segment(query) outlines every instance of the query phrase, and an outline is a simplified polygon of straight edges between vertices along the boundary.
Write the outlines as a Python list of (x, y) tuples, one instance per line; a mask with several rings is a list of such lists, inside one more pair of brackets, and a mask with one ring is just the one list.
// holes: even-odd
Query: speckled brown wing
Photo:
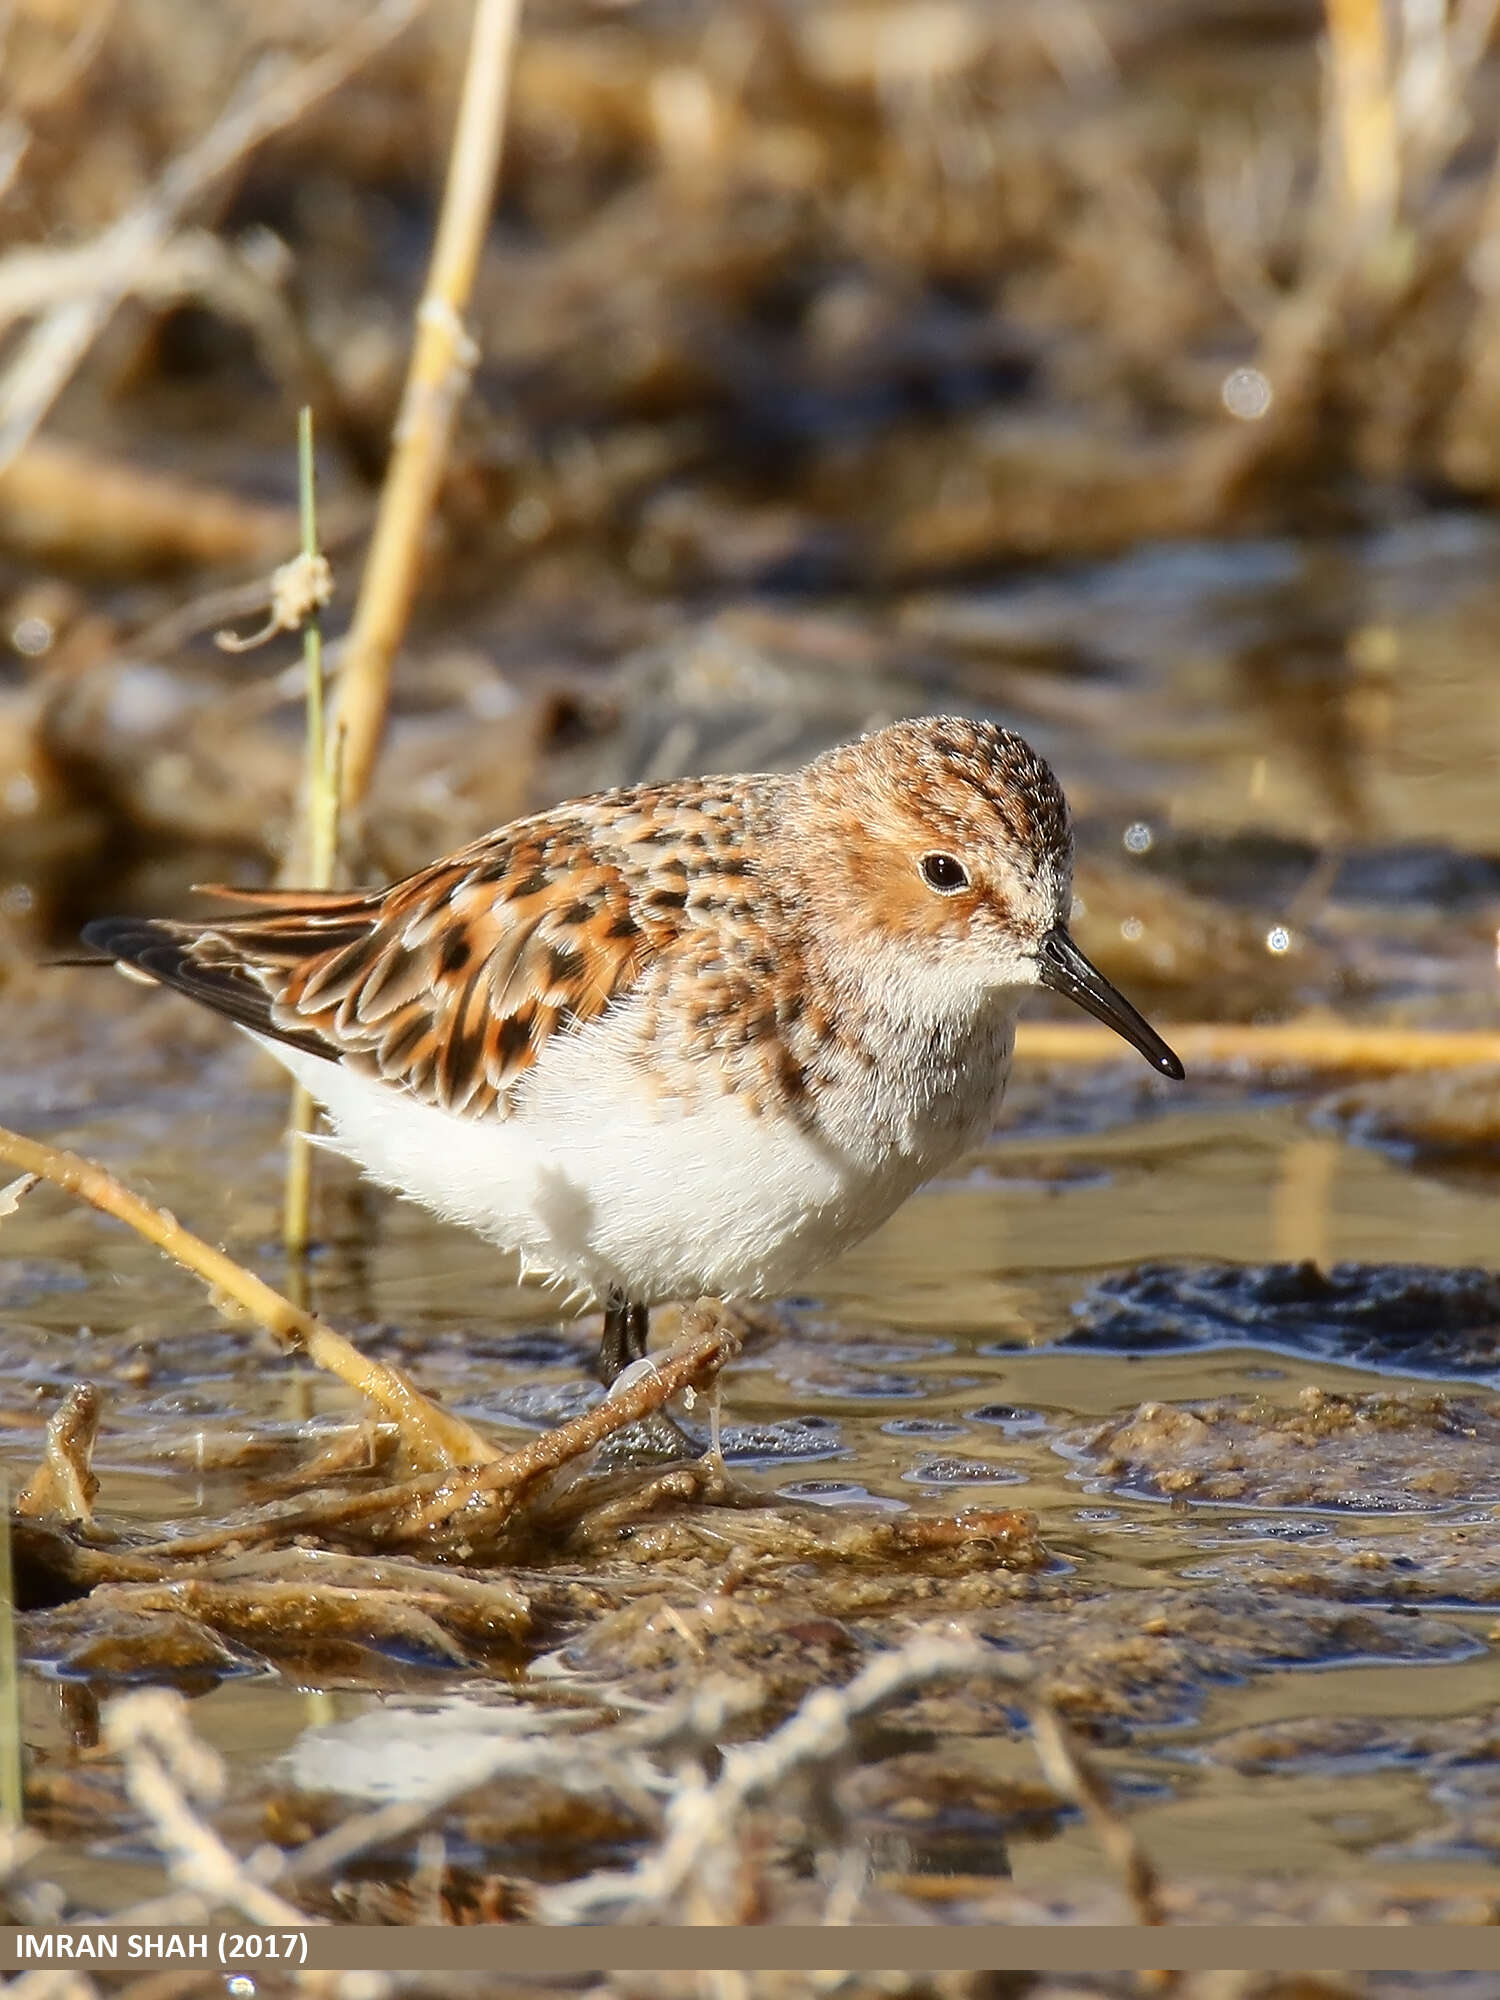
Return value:
[(267, 893), (238, 898), (256, 904), (256, 914), (206, 925), (112, 919), (86, 928), (87, 941), (264, 1035), (378, 1075), (445, 1109), (476, 1115), (506, 1109), (506, 1093), (553, 1034), (596, 1018), (688, 924), (685, 902), (664, 852), (680, 822), (675, 795), (664, 791), (599, 801), (594, 811), (539, 818), (506, 828), (380, 893)]

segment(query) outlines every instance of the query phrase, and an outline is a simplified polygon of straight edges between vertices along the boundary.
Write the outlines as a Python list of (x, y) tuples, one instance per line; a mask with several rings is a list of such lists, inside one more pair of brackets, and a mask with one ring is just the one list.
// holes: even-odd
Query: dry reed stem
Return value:
[[(251, 78), (207, 132), (168, 166), (146, 196), (97, 237), (91, 247), (96, 279), (89, 296), (59, 301), (32, 328), (0, 378), (0, 471), (9, 466), (27, 444), (114, 310), (131, 289), (135, 273), (160, 250), (186, 210), (274, 133), (295, 121), (402, 31), (416, 15), (420, 0), (380, 0), (375, 7), (351, 9), (331, 47), (304, 63), (281, 62)], [(5, 266), (0, 262), (0, 326), (12, 316), (5, 297)]]
[(463, 322), (494, 200), (521, 0), (475, 0), (471, 38), (436, 239), (423, 298), (417, 310), (414, 343), (394, 437), (393, 451), (340, 672), (339, 715), (347, 732), (344, 768), (345, 804), (358, 808), (368, 791), (382, 735), (394, 657), (409, 616), (426, 532), (438, 490), (456, 411), (477, 357)]
[(1377, 247), (1395, 222), (1400, 196), (1401, 163), (1391, 57), (1383, 0), (1325, 0), (1331, 73), (1331, 97), (1340, 162), (1343, 200), (1339, 219), (1341, 236), (1365, 250)]
[[(1188, 1069), (1243, 1066), (1259, 1069), (1284, 1065), (1312, 1069), (1394, 1072), (1453, 1069), (1490, 1063), (1500, 1068), (1500, 1032), (1473, 1030), (1434, 1030), (1369, 1027), (1328, 1019), (1311, 1018), (1276, 1024), (1181, 1024), (1168, 1029), (1168, 1038)], [(1017, 1058), (1042, 1063), (1087, 1063), (1129, 1059), (1129, 1051), (1112, 1030), (1083, 1023), (1022, 1022), (1017, 1033)]]
[(416, 1464), (447, 1469), (495, 1462), (500, 1454), (465, 1422), (442, 1411), (419, 1392), (404, 1372), (366, 1358), (344, 1336), (297, 1307), (227, 1255), (188, 1231), (167, 1211), (143, 1200), (97, 1163), (0, 1128), (0, 1161), (36, 1175), (127, 1225), (244, 1310), (286, 1346), (304, 1351), (310, 1360), (368, 1398), (398, 1426), (406, 1450)]

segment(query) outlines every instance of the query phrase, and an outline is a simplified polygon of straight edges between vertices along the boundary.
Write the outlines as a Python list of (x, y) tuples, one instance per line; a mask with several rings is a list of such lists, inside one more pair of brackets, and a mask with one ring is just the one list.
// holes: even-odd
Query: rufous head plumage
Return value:
[(935, 1019), (952, 1008), (979, 1007), (997, 992), (1039, 984), (1063, 993), (1120, 1032), (1166, 1075), (1181, 1075), (1178, 1060), (1130, 1004), (1091, 966), (1069, 936), (1073, 847), (1067, 802), (1051, 769), (1021, 736), (993, 723), (943, 716), (899, 722), (821, 756), (801, 773), (787, 810), (785, 840), (826, 937), (866, 983), (882, 962), (889, 968), (886, 983), (913, 1015)]

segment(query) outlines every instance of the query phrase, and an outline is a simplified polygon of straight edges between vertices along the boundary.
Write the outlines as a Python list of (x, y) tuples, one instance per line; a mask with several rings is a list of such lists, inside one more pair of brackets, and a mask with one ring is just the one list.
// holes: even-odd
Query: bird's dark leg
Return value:
[(597, 1366), (600, 1378), (608, 1388), (631, 1363), (646, 1355), (649, 1317), (647, 1307), (630, 1302), (619, 1290), (611, 1290), (607, 1298)]
[[(597, 1364), (598, 1373), (607, 1389), (633, 1363), (646, 1355), (649, 1327), (648, 1307), (629, 1301), (621, 1291), (611, 1290), (607, 1297)], [(658, 1409), (639, 1420), (623, 1435), (634, 1436), (656, 1457), (699, 1457), (703, 1447), (685, 1433), (665, 1411)]]

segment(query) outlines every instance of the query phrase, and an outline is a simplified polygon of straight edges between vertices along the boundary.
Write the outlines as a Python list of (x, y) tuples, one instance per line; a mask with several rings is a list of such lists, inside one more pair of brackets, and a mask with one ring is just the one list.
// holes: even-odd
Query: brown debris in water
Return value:
[(22, 1517), (58, 1516), (86, 1530), (92, 1524), (93, 1503), (100, 1486), (91, 1464), (100, 1415), (99, 1394), (91, 1383), (73, 1387), (48, 1422), (42, 1465), (16, 1498), (15, 1511)]
[(1441, 1156), (1493, 1158), (1500, 1147), (1500, 1071), (1490, 1064), (1433, 1075), (1424, 1073), (1356, 1083), (1322, 1098), (1315, 1109), (1318, 1120), (1353, 1132), (1361, 1138)]
[[(834, 1567), (846, 1580), (851, 1609), (872, 1610), (877, 1598), (926, 1597), (937, 1577), (1024, 1575), (1050, 1561), (1029, 1514), (978, 1509), (949, 1518), (843, 1516), (771, 1505), (734, 1487), (715, 1462), (698, 1461), (667, 1469), (589, 1473), (591, 1456), (604, 1440), (658, 1409), (685, 1385), (707, 1383), (735, 1344), (732, 1317), (706, 1304), (684, 1312), (678, 1341), (620, 1392), (517, 1451), (479, 1467), (381, 1482), (350, 1466), (342, 1483), (284, 1497), (156, 1540), (114, 1532), (87, 1538), (79, 1526), (18, 1516), (14, 1526), (18, 1588), (27, 1653), (73, 1674), (202, 1676), (259, 1656), (312, 1673), (353, 1672), (373, 1656), (397, 1656), (460, 1669), (511, 1662), (530, 1635), (537, 1591), (554, 1618), (612, 1594), (609, 1569), (580, 1590), (549, 1575), (585, 1556), (611, 1556), (616, 1575), (713, 1560), (730, 1592), (797, 1567)], [(62, 1434), (80, 1421), (74, 1398), (53, 1426)], [(535, 1584), (511, 1581), (522, 1564), (538, 1566)], [(326, 1449), (319, 1459), (326, 1472), (342, 1455)], [(505, 1576), (474, 1565), (505, 1564)]]
[(1060, 1433), (1058, 1442), (1095, 1477), (1113, 1488), (1187, 1500), (1389, 1513), (1500, 1502), (1500, 1415), (1491, 1399), (1436, 1391), (1347, 1395), (1309, 1386), (1289, 1409), (1266, 1400), (1237, 1398), (1182, 1407), (1149, 1402), (1129, 1416)]
[[(545, 1493), (488, 1521), (482, 1509), (456, 1529), (400, 1533), (432, 1510), (431, 1478), (373, 1491), (319, 1494), (310, 1505), (252, 1510), (211, 1530), (154, 1540), (87, 1541), (57, 1525), (15, 1522), (18, 1595), (23, 1608), (22, 1631), (27, 1654), (73, 1673), (197, 1675), (258, 1657), (311, 1674), (369, 1671), (382, 1656), (419, 1659), (433, 1666), (502, 1668), (520, 1658), (539, 1610), (550, 1623), (613, 1609), (617, 1656), (638, 1670), (646, 1661), (628, 1635), (658, 1600), (634, 1603), (641, 1568), (649, 1568), (664, 1589), (712, 1559), (725, 1618), (741, 1622), (731, 1599), (744, 1592), (749, 1623), (767, 1631), (762, 1589), (784, 1590), (788, 1574), (821, 1575), (824, 1599), (846, 1617), (934, 1599), (944, 1579), (993, 1578), (997, 1588), (1050, 1562), (1030, 1515), (982, 1513), (894, 1522), (880, 1517), (839, 1519), (738, 1494), (701, 1464), (667, 1471), (574, 1477), (559, 1506)], [(791, 1624), (802, 1652), (831, 1640), (835, 1656), (852, 1645), (836, 1619), (797, 1612)], [(614, 1559), (582, 1579), (573, 1567), (582, 1555)], [(392, 1553), (404, 1541), (421, 1555)]]

